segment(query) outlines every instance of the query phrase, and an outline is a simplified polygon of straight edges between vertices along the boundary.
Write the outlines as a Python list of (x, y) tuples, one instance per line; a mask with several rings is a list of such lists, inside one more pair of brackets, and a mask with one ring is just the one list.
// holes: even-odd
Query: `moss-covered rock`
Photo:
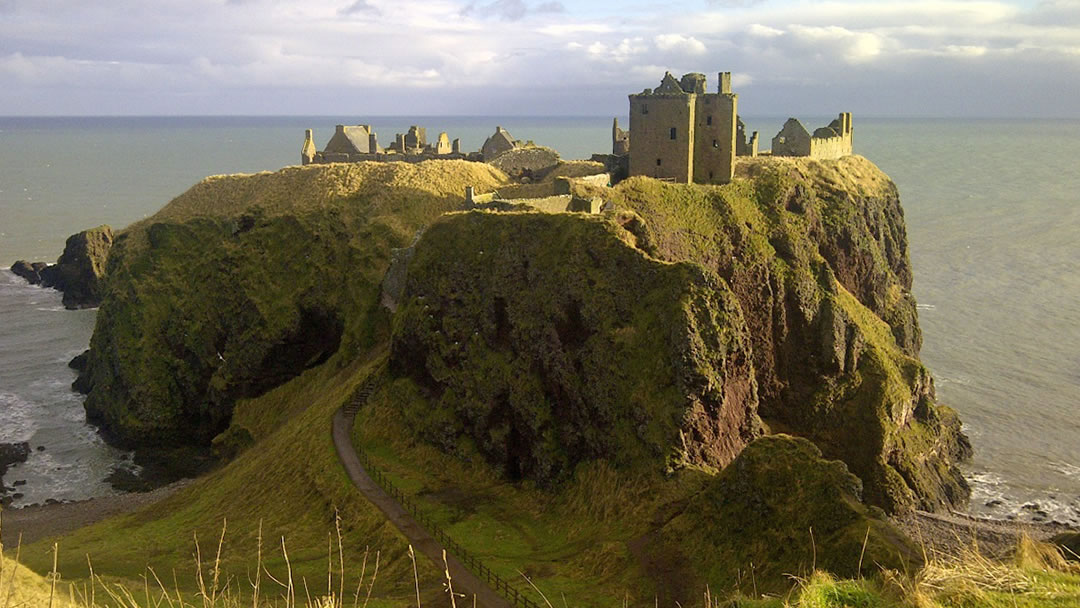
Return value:
[(668, 580), (668, 587), (657, 590), (666, 597), (682, 601), (699, 593), (707, 585), (714, 590), (738, 588), (747, 593), (781, 592), (791, 588), (790, 576), (806, 576), (818, 568), (841, 576), (872, 575), (884, 568), (915, 570), (922, 558), (912, 542), (883, 518), (881, 512), (865, 506), (860, 499), (862, 484), (841, 461), (826, 460), (810, 441), (786, 435), (772, 435), (755, 440), (724, 470), (665, 523), (645, 544), (646, 561), (656, 562), (662, 556), (672, 568), (681, 563), (692, 564), (683, 577)]
[(388, 337), (387, 318), (378, 306), (379, 286), (389, 262), (391, 249), (409, 244), (418, 229), (446, 212), (460, 207), (466, 184), (489, 191), (507, 178), (485, 164), (446, 161), (426, 163), (369, 163), (292, 168), (271, 174), (207, 178), (152, 217), (122, 232), (109, 257), (105, 293), (80, 386), (88, 390), (86, 413), (113, 438), (124, 445), (195, 442), (204, 444), (227, 427), (235, 400), (259, 394), (322, 362), (339, 349), (357, 353)]
[(969, 491), (955, 463), (971, 451), (954, 412), (936, 404), (932, 379), (917, 359), (920, 342), (902, 212), (895, 185), (876, 166), (859, 156), (832, 161), (801, 159), (743, 159), (732, 184), (718, 187), (664, 183), (641, 177), (625, 180), (607, 195), (616, 208), (612, 216), (638, 237), (638, 245), (660, 260), (697, 262), (725, 280), (737, 298), (750, 331), (762, 418), (775, 430), (801, 435), (813, 440), (827, 457), (841, 459), (864, 481), (867, 501), (892, 511), (918, 507), (929, 509), (966, 502)]
[(31, 283), (53, 288), (63, 293), (62, 303), (68, 309), (91, 308), (98, 306), (101, 302), (103, 277), (109, 252), (114, 240), (114, 233), (108, 225), (78, 232), (68, 238), (63, 252), (55, 264), (30, 263), (20, 259), (11, 268), (12, 272)]
[(424, 437), (450, 451), (472, 445), (509, 477), (551, 482), (583, 460), (604, 458), (618, 464), (649, 463), (658, 468), (687, 465), (721, 468), (760, 432), (749, 337), (735, 298), (721, 281), (695, 264), (658, 262), (632, 247), (633, 236), (610, 221), (576, 214), (470, 212), (448, 216), (424, 233), (409, 264), (405, 298), (394, 320), (392, 370), (411, 377), (430, 394), (430, 405), (403, 412)]

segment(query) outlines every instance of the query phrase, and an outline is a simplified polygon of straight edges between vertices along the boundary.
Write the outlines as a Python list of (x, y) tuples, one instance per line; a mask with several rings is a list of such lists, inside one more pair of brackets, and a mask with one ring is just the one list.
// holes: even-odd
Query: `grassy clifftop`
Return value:
[[(604, 216), (458, 213), (465, 185), (483, 192), (503, 185), (506, 178), (486, 165), (458, 162), (320, 165), (251, 176), (212, 177), (122, 234), (113, 249), (87, 373), (88, 413), (126, 444), (216, 441), (236, 459), (168, 500), (163, 514), (144, 512), (95, 526), (67, 538), (70, 573), (88, 552), (130, 581), (148, 561), (172, 567), (190, 543), (176, 531), (212, 538), (226, 516), (244, 557), (252, 554), (259, 522), (307, 547), (297, 556), (299, 572), (321, 571), (335, 508), (342, 511), (354, 564), (365, 543), (394, 548), (389, 573), (407, 583), (401, 541), (370, 506), (351, 493), (330, 446), (328, 416), (367, 375), (370, 361), (389, 351), (393, 378), (362, 415), (357, 440), (436, 509), (470, 506), (456, 497), (464, 486), (479, 504), (477, 519), (443, 512), (458, 541), (499, 564), (511, 578), (524, 560), (530, 573), (577, 597), (696, 593), (699, 582), (727, 585), (740, 560), (776, 560), (765, 582), (780, 585), (787, 567), (801, 568), (806, 553), (784, 553), (778, 542), (744, 553), (724, 553), (723, 542), (739, 543), (703, 512), (724, 507), (733, 487), (755, 490), (778, 513), (799, 513), (801, 497), (835, 494), (821, 507), (843, 515), (821, 541), (848, 561), (854, 529), (872, 527), (875, 555), (891, 556), (909, 546), (859, 500), (890, 510), (960, 504), (967, 492), (954, 464), (968, 449), (954, 414), (936, 403), (930, 376), (917, 360), (919, 338), (901, 209), (894, 185), (865, 158), (825, 162), (760, 160), (740, 165), (740, 178), (725, 186), (675, 185), (638, 177), (596, 192), (612, 204)], [(381, 283), (397, 249), (411, 245), (420, 229), (395, 316), (379, 307)], [(792, 482), (770, 489), (771, 474), (727, 472), (745, 451), (752, 465), (792, 456)], [(780, 517), (770, 538), (803, 538), (802, 519)], [(655, 567), (668, 554), (689, 565), (691, 577)], [(438, 572), (423, 565), (425, 587), (438, 589)], [(38, 546), (27, 559), (40, 572), (46, 557)], [(787, 433), (804, 439), (757, 439), (762, 433)], [(667, 545), (693, 549), (680, 558)]]
[(352, 358), (386, 338), (387, 319), (378, 313), (379, 284), (389, 262), (391, 248), (406, 246), (421, 227), (461, 205), (466, 184), (485, 192), (506, 179), (487, 165), (463, 162), (369, 163), (288, 168), (277, 173), (209, 178), (168, 204), (159, 213), (121, 232), (110, 256), (105, 297), (98, 315), (85, 382), (90, 389), (86, 406), (89, 415), (121, 442), (132, 445), (163, 442), (207, 441), (227, 427), (235, 400), (255, 396), (324, 361), (341, 348)]

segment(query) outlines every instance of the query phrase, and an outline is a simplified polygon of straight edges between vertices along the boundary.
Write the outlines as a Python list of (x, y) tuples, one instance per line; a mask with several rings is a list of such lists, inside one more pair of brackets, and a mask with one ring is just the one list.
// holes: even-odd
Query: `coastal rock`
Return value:
[(633, 231), (642, 250), (664, 261), (695, 261), (720, 276), (736, 295), (749, 329), (762, 418), (770, 428), (796, 433), (813, 441), (828, 458), (842, 460), (864, 483), (866, 501), (892, 512), (917, 508), (932, 510), (965, 504), (970, 492), (956, 464), (972, 452), (955, 412), (937, 403), (932, 377), (916, 358), (921, 341), (913, 296), (903, 213), (894, 183), (872, 163), (855, 155), (832, 161), (760, 158), (739, 160), (736, 183), (722, 189), (664, 183), (638, 177), (620, 183), (611, 196), (618, 214), (632, 213)]
[(343, 351), (348, 362), (389, 336), (389, 315), (378, 306), (381, 281), (389, 265), (391, 249), (407, 247), (419, 229), (460, 206), (466, 185), (487, 193), (506, 182), (506, 177), (487, 164), (461, 161), (436, 161), (421, 163), (364, 163), (311, 166), (255, 175), (211, 177), (194, 186), (155, 215), (121, 232), (109, 253), (109, 270), (86, 367), (76, 386), (89, 392), (85, 403), (88, 419), (99, 426), (110, 443), (133, 447), (194, 443), (206, 446), (229, 425), (236, 400), (264, 393)]
[(1051, 542), (1059, 547), (1067, 559), (1076, 562), (1080, 562), (1080, 532), (1069, 532), (1060, 534), (1051, 539)]
[(655, 470), (692, 466), (717, 470), (727, 465), (762, 429), (757, 416), (757, 396), (747, 329), (733, 295), (719, 279), (692, 263), (667, 264), (644, 256), (632, 246), (633, 236), (611, 221), (573, 214), (489, 213), (478, 211), (444, 217), (425, 232), (409, 265), (404, 298), (394, 319), (390, 369), (396, 375), (409, 377), (432, 397), (427, 405), (401, 412), (412, 428), (430, 442), (454, 454), (463, 444), (474, 446), (509, 479), (531, 479), (546, 485), (561, 479), (582, 461), (605, 459), (622, 466), (650, 465)]
[(30, 448), (28, 442), (18, 442), (16, 443), (0, 443), (0, 488), (3, 488), (2, 479), (11, 465), (25, 462), (29, 456), (30, 452)]
[[(862, 484), (841, 461), (823, 459), (821, 452), (809, 440), (785, 435), (773, 435), (757, 439), (746, 447), (735, 461), (715, 477), (677, 513), (666, 516), (664, 525), (645, 543), (646, 562), (670, 567), (693, 563), (659, 592), (665, 598), (683, 603), (700, 593), (700, 588), (737, 589), (747, 593), (782, 592), (790, 588), (790, 574), (822, 569), (840, 577), (871, 576), (885, 568), (914, 572), (922, 562), (917, 546), (883, 517), (881, 511), (864, 505), (860, 499)], [(744, 572), (754, 564), (753, 584)]]
[(40, 263), (31, 263), (24, 260), (18, 260), (10, 268), (11, 272), (24, 279), (32, 285), (37, 285), (41, 283), (42, 279), (39, 271), (47, 265)]
[(56, 264), (49, 265), (41, 262), (31, 263), (19, 260), (11, 268), (12, 272), (25, 279), (31, 284), (54, 288), (63, 292), (63, 305), (68, 309), (91, 308), (99, 306), (102, 295), (102, 278), (105, 272), (106, 260), (114, 239), (112, 228), (104, 225), (80, 232), (68, 238), (63, 252)]
[(68, 367), (72, 369), (80, 372), (86, 369), (89, 357), (89, 349), (86, 350), (69, 361)]

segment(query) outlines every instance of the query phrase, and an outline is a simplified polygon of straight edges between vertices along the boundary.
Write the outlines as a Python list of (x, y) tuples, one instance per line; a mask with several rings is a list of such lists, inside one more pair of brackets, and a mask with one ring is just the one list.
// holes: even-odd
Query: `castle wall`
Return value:
[(811, 137), (809, 133), (797, 119), (789, 118), (781, 130), (772, 140), (772, 155), (777, 156), (809, 156), (811, 152)]
[(693, 181), (696, 95), (688, 94), (644, 94), (630, 95), (630, 175), (644, 175), (684, 183)]
[(850, 136), (833, 136), (835, 137), (821, 138), (816, 137), (811, 139), (810, 157), (820, 159), (834, 159), (843, 157), (852, 153), (852, 145)]
[(694, 162), (693, 181), (700, 183), (729, 183), (734, 175), (734, 162), (736, 154), (736, 136), (737, 94), (705, 94), (697, 96)]

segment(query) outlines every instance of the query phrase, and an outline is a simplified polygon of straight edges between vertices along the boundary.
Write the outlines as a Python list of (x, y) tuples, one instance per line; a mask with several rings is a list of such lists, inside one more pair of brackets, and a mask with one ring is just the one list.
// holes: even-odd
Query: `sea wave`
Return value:
[(0, 410), (3, 414), (4, 425), (0, 425), (0, 442), (21, 442), (30, 440), (35, 431), (39, 428), (34, 416), (35, 404), (14, 393), (8, 392), (0, 392)]

